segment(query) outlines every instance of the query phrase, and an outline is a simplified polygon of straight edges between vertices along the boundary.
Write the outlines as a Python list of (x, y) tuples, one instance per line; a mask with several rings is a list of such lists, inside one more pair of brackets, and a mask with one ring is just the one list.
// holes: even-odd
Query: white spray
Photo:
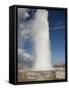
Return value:
[(51, 53), (50, 46), (49, 31), (48, 16), (48, 11), (46, 10), (42, 10), (38, 9), (35, 15), (35, 19), (33, 23), (32, 30), (34, 42), (34, 51), (35, 59), (35, 63), (32, 70), (36, 71), (40, 71), (43, 70), (41, 71), (45, 70), (43, 71), (49, 70), (53, 70), (52, 64), (51, 61)]

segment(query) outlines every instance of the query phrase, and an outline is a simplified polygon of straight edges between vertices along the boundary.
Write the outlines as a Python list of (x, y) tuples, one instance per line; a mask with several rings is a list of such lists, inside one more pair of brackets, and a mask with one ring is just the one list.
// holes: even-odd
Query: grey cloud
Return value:
[(28, 15), (27, 10), (26, 8), (22, 9), (24, 8), (18, 8), (18, 17), (20, 20), (24, 20), (29, 17), (29, 13)]
[(28, 16), (29, 18), (29, 15), (27, 11), (29, 10), (25, 8), (23, 9), (24, 8), (19, 8), (18, 11), (18, 46), (19, 48), (23, 46), (24, 41), (28, 39), (29, 37), (30, 39), (30, 35), (32, 37), (31, 33), (31, 29), (33, 20), (30, 19), (30, 20), (26, 22), (23, 20), (27, 18)]
[(18, 63), (21, 69), (21, 67), (28, 67), (28, 69), (32, 68), (33, 59), (33, 55), (32, 55), (28, 53), (25, 53), (27, 52), (23, 49), (19, 48), (18, 51)]

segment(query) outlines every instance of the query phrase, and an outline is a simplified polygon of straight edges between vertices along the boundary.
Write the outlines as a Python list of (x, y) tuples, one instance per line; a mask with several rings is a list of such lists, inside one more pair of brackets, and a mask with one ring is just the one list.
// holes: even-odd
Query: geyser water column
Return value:
[(40, 10), (39, 8), (35, 14), (35, 18), (32, 26), (33, 37), (34, 43), (34, 52), (35, 62), (32, 69), (34, 71), (40, 71), (53, 70), (53, 67), (51, 61), (51, 53), (50, 44), (49, 29), (48, 13), (48, 11), (46, 10)]

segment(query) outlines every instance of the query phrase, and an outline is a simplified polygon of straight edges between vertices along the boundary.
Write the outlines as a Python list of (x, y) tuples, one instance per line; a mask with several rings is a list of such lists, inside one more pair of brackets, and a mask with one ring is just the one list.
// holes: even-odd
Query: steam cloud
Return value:
[[(27, 22), (27, 20), (30, 16), (30, 15), (27, 11), (29, 10), (20, 8), (19, 10), (18, 8), (18, 63), (20, 67), (25, 66), (26, 66), (28, 70), (30, 69), (34, 71), (47, 70), (53, 70), (52, 64), (51, 61), (51, 53), (50, 46), (49, 31), (49, 27), (48, 23), (49, 25), (48, 18), (48, 11), (44, 10), (39, 10), (39, 9), (35, 12), (34, 17), (33, 19), (30, 18)], [(33, 44), (32, 54), (25, 52), (27, 51), (22, 48), (22, 47), (24, 43), (24, 41), (28, 40), (29, 39), (30, 37), (30, 39)]]
[(34, 48), (35, 60), (36, 60), (34, 65), (33, 70), (37, 71), (44, 70), (53, 70), (52, 64), (51, 61), (51, 54), (50, 45), (49, 32), (48, 17), (48, 12), (45, 10), (37, 10), (36, 14), (35, 15), (35, 19), (33, 23), (32, 29), (34, 41)]

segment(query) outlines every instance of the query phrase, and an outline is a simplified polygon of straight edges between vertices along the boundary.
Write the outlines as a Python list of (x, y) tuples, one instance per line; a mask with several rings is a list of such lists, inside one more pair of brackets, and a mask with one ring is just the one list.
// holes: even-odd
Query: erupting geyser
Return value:
[(35, 19), (33, 23), (32, 30), (33, 34), (34, 46), (34, 50), (35, 62), (32, 70), (35, 71), (40, 71), (43, 70), (41, 71), (53, 70), (53, 67), (51, 61), (51, 54), (50, 45), (49, 32), (49, 28), (48, 15), (48, 11), (46, 10), (41, 10), (39, 8), (35, 14)]

